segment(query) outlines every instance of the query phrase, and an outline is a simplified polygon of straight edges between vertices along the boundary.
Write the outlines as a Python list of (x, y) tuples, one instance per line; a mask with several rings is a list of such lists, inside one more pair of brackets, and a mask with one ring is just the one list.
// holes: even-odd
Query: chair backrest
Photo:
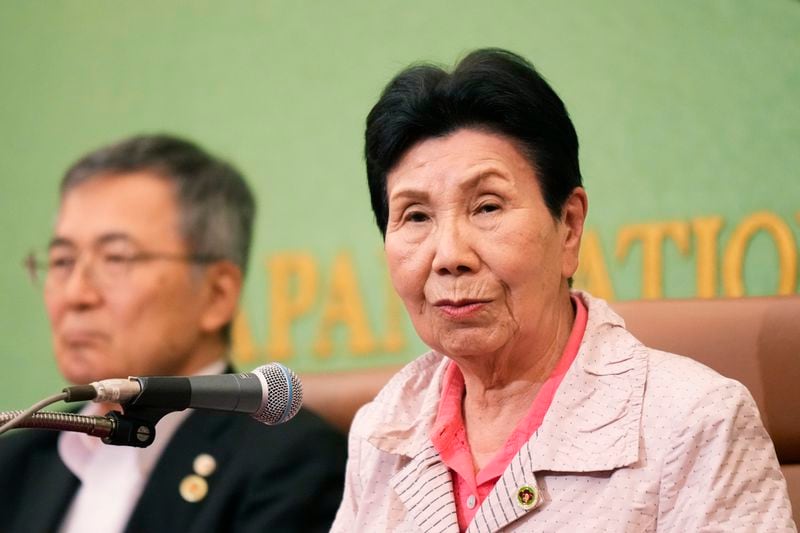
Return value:
[[(800, 295), (795, 296), (728, 299), (702, 299), (633, 301), (612, 303), (612, 307), (625, 319), (628, 329), (647, 346), (692, 357), (728, 377), (738, 380), (749, 389), (759, 408), (766, 427), (772, 438), (789, 487), (796, 522), (800, 524)], [(348, 429), (356, 410), (373, 397), (399, 367), (303, 376), (305, 404), (344, 431)]]

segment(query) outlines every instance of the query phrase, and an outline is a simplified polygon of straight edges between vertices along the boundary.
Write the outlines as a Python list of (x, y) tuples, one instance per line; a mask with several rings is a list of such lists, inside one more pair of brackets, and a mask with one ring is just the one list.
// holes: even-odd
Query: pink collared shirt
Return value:
[(526, 416), (520, 421), (504, 444), (488, 464), (478, 472), (475, 472), (462, 414), (462, 400), (465, 390), (464, 378), (458, 366), (452, 361), (448, 364), (443, 380), (441, 402), (429, 437), (451, 474), (459, 528), (464, 532), (478, 510), (514, 457), (539, 427), (551, 404), (556, 391), (567, 371), (576, 357), (586, 328), (587, 316), (586, 308), (580, 298), (573, 296), (572, 300), (576, 311), (572, 330), (558, 363), (537, 394)]

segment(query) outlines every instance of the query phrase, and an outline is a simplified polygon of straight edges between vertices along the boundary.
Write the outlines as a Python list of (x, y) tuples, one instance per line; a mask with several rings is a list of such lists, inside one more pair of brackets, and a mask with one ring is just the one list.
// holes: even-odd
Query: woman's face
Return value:
[(478, 355), (509, 349), (531, 350), (533, 340), (541, 341), (556, 334), (556, 307), (568, 299), (567, 279), (577, 268), (578, 247), (586, 210), (586, 195), (579, 187), (566, 202), (563, 215), (554, 220), (544, 203), (535, 172), (523, 155), (506, 136), (463, 128), (445, 137), (428, 139), (412, 147), (388, 175), (389, 220), (384, 244), (392, 282), (406, 306), (416, 330), (425, 343), (448, 356)]

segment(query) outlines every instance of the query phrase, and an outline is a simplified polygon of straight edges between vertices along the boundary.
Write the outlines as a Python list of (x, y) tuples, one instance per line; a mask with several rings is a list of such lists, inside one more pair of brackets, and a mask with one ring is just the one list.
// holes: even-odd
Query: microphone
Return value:
[(68, 387), (63, 390), (67, 395), (66, 402), (83, 401), (108, 402), (119, 403), (127, 407), (146, 407), (179, 411), (188, 408), (247, 413), (260, 422), (269, 425), (276, 425), (287, 421), (297, 414), (302, 404), (302, 385), (296, 374), (279, 363), (271, 363), (259, 367), (248, 373), (195, 376), (191, 377), (164, 376), (152, 377), (130, 377), (126, 379), (107, 379), (84, 385)]

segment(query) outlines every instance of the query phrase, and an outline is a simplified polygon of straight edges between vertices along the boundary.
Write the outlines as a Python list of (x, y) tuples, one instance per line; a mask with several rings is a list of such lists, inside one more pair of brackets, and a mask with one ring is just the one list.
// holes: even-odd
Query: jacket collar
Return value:
[(638, 461), (639, 455), (641, 416), (648, 362), (646, 348), (624, 329), (624, 321), (610, 309), (605, 302), (581, 292), (581, 297), (587, 305), (589, 312), (586, 330), (576, 360), (565, 377), (537, 434), (526, 444), (532, 457), (530, 468), (534, 471), (545, 470), (567, 472), (605, 471), (630, 465)]

